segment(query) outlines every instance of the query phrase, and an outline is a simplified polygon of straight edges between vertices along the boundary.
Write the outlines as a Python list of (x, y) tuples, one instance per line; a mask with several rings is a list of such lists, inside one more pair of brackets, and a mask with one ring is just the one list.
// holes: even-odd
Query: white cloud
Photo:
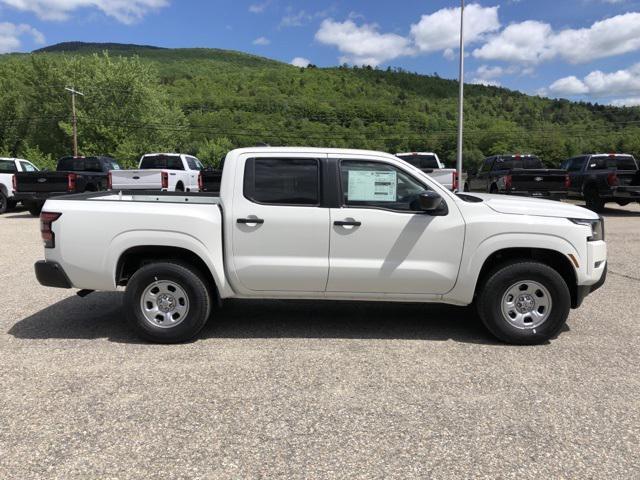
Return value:
[(618, 99), (612, 101), (610, 105), (621, 107), (629, 107), (640, 106), (640, 97), (632, 97), (628, 98)]
[[(457, 48), (459, 44), (460, 24), (460, 8), (445, 8), (428, 15), (423, 15), (418, 23), (411, 26), (411, 35), (418, 49), (423, 52), (431, 52)], [(500, 27), (498, 16), (498, 7), (483, 7), (477, 4), (470, 4), (465, 9), (465, 45), (477, 42), (483, 39), (487, 33), (497, 31)]]
[(555, 94), (566, 95), (580, 95), (588, 93), (589, 91), (588, 87), (579, 79), (575, 76), (569, 76), (556, 81), (549, 87), (548, 91)]
[(21, 44), (20, 36), (21, 37), (25, 35), (30, 36), (35, 43), (39, 44), (43, 44), (45, 40), (44, 36), (41, 32), (27, 24), (15, 24), (7, 22), (2, 22), (0, 25), (0, 54), (16, 51), (20, 48)]
[(582, 80), (574, 76), (566, 77), (558, 80), (549, 87), (549, 92), (558, 95), (589, 95), (593, 97), (610, 97), (620, 95), (640, 95), (640, 63), (629, 68), (610, 73), (606, 73), (599, 70), (594, 71), (585, 76)]
[(254, 45), (265, 46), (269, 45), (271, 42), (269, 39), (263, 36), (257, 38), (252, 42)]
[(169, 0), (0, 0), (1, 3), (22, 11), (34, 12), (40, 19), (47, 20), (62, 21), (68, 19), (71, 12), (81, 8), (97, 8), (107, 15), (125, 24), (130, 24), (140, 20), (150, 11), (165, 7), (169, 4)]
[(306, 25), (316, 19), (325, 18), (330, 14), (332, 8), (314, 12), (310, 12), (303, 10), (296, 11), (289, 7), (285, 16), (283, 16), (280, 22), (279, 28), (294, 27), (300, 27)]
[(290, 64), (297, 67), (305, 68), (311, 63), (309, 59), (302, 57), (296, 57), (291, 60)]
[(259, 14), (264, 12), (271, 2), (271, 0), (267, 0), (261, 3), (251, 4), (248, 9), (250, 13)]
[(331, 19), (326, 19), (322, 23), (315, 36), (316, 40), (323, 44), (336, 46), (343, 55), (340, 59), (341, 62), (362, 65), (376, 66), (386, 61), (405, 55), (410, 55), (414, 52), (408, 39), (399, 35), (391, 33), (379, 33), (377, 24), (369, 24), (357, 25), (353, 20), (347, 20), (343, 22), (337, 22)]
[(632, 12), (599, 21), (587, 28), (577, 29), (567, 29), (555, 32), (549, 24), (531, 20), (510, 25), (493, 37), (483, 46), (474, 50), (473, 55), (477, 58), (485, 60), (494, 60), (530, 64), (536, 64), (559, 57), (575, 64), (588, 62), (593, 60), (640, 50), (640, 13)]

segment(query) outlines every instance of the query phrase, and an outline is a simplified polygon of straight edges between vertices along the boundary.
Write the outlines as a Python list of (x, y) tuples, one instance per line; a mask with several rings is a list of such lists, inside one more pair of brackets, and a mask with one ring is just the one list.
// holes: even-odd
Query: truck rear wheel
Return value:
[(28, 202), (24, 204), (27, 209), (31, 215), (35, 217), (39, 217), (41, 213), (43, 206), (43, 204), (38, 202)]
[(0, 214), (5, 214), (8, 209), (8, 200), (7, 198), (1, 190), (0, 193)]
[(138, 335), (146, 340), (158, 343), (179, 343), (193, 339), (205, 325), (211, 313), (212, 300), (209, 287), (201, 274), (189, 265), (180, 263), (159, 262), (146, 265), (134, 273), (127, 285), (124, 302), (128, 321)]
[(556, 336), (566, 322), (570, 310), (571, 298), (568, 286), (560, 274), (548, 265), (536, 262), (521, 261), (507, 264), (493, 271), (479, 292), (477, 306), (479, 315), (487, 329), (497, 338), (507, 343), (521, 345), (531, 345), (543, 343)]

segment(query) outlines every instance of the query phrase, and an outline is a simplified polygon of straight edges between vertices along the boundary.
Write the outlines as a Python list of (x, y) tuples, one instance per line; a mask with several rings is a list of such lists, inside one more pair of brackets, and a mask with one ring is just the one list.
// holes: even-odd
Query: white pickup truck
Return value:
[(439, 158), (437, 154), (430, 152), (414, 152), (410, 153), (397, 153), (396, 156), (416, 167), (444, 186), (451, 191), (458, 190), (460, 183), (457, 177), (457, 170), (446, 168)]
[(253, 299), (258, 298), (422, 302), (435, 302), (463, 306), (475, 303), (481, 320), (496, 337), (515, 344), (538, 344), (557, 335), (572, 309), (579, 307), (585, 297), (604, 283), (607, 264), (603, 219), (589, 210), (559, 202), (483, 194), (454, 194), (420, 170), (394, 156), (381, 152), (336, 149), (256, 147), (231, 151), (225, 159), (219, 197), (200, 193), (93, 193), (48, 200), (40, 217), (46, 260), (35, 264), (36, 276), (42, 285), (61, 288), (110, 291), (126, 286), (124, 301), (127, 318), (142, 337), (157, 342), (178, 342), (193, 338), (210, 318), (213, 306), (227, 298)]
[(138, 170), (114, 170), (110, 172), (108, 186), (110, 190), (151, 190), (175, 192), (200, 192), (200, 173), (203, 169), (201, 162), (194, 156), (181, 154), (159, 153), (142, 155)]
[(6, 213), (9, 210), (15, 208), (17, 202), (14, 198), (14, 177), (15, 173), (24, 172), (37, 172), (38, 168), (28, 161), (23, 159), (13, 158), (0, 158), (0, 214)]

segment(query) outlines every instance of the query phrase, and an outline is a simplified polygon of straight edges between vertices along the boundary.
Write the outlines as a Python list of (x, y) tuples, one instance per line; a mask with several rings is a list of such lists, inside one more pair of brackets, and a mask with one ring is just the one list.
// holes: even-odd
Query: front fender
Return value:
[[(517, 248), (527, 248), (549, 250), (557, 252), (565, 256), (572, 254), (578, 259), (583, 259), (587, 252), (580, 252), (573, 244), (563, 237), (546, 233), (500, 233), (482, 240), (475, 248), (465, 248), (465, 253), (457, 283), (453, 290), (443, 297), (445, 301), (456, 304), (467, 305), (472, 303), (479, 277), (485, 263), (490, 256), (502, 250)], [(576, 269), (576, 276), (580, 281), (581, 275), (580, 269)], [(581, 266), (587, 262), (580, 261)]]

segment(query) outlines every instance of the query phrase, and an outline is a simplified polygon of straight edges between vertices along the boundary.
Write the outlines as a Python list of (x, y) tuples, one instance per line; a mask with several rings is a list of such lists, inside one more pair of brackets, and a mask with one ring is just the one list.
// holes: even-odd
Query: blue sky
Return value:
[[(459, 2), (448, 0), (351, 1), (341, 0), (292, 1), (286, 0), (0, 0), (0, 52), (29, 51), (40, 46), (66, 41), (88, 41), (150, 44), (167, 47), (212, 47), (245, 51), (287, 62), (305, 63), (309, 61), (320, 66), (352, 63), (402, 67), (409, 70), (451, 78), (457, 77), (457, 23)], [(614, 104), (640, 105), (640, 0), (479, 0), (469, 2), (465, 16), (468, 32), (466, 81), (499, 85), (529, 93)]]

